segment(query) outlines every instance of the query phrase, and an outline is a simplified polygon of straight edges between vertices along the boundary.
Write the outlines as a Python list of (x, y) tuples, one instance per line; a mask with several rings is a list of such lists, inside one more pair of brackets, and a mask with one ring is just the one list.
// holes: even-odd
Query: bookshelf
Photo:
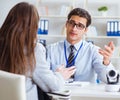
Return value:
[[(120, 21), (120, 14), (119, 7), (120, 5), (119, 0), (110, 1), (108, 0), (98, 0), (100, 1), (92, 0), (87, 0), (86, 3), (86, 8), (90, 13), (92, 16), (92, 25), (96, 27), (97, 33), (99, 35), (95, 36), (87, 37), (87, 35), (85, 39), (89, 41), (94, 41), (95, 44), (103, 48), (104, 46), (104, 45), (108, 44), (109, 41), (113, 41), (115, 45), (115, 50), (113, 54), (113, 56), (111, 60), (116, 67), (120, 70), (120, 36), (107, 36), (107, 22), (110, 21)], [(102, 16), (100, 12), (97, 9), (101, 6), (106, 6), (108, 7), (108, 11), (106, 16)]]
[[(113, 63), (118, 66), (118, 64), (120, 69), (120, 36), (107, 36), (107, 22), (110, 21), (120, 21), (120, 5), (119, 0), (109, 1), (111, 0), (59, 0), (61, 1), (55, 0), (38, 0), (37, 5), (38, 11), (40, 10), (39, 6), (43, 7), (45, 12), (47, 13), (40, 13), (40, 18), (43, 19), (47, 19), (49, 22), (48, 34), (46, 35), (38, 35), (38, 38), (41, 39), (46, 39), (47, 42), (46, 43), (48, 44), (56, 42), (64, 39), (65, 37), (65, 24), (68, 12), (72, 9), (76, 7), (80, 7), (86, 9), (91, 14), (92, 18), (92, 22), (91, 26), (95, 26), (96, 32), (97, 30), (97, 34), (87, 35), (83, 38), (88, 41), (93, 41), (94, 43), (95, 44), (103, 48), (104, 46), (108, 44), (108, 42), (113, 41), (115, 45), (115, 51), (112, 58)], [(106, 16), (102, 16), (98, 9), (101, 6), (106, 6), (108, 7), (108, 11)], [(63, 10), (64, 9), (66, 10)], [(116, 61), (118, 62), (115, 62)]]

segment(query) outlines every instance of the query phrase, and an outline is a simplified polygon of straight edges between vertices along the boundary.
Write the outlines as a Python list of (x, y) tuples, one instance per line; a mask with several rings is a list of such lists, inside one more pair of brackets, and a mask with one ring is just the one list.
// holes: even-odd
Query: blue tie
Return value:
[(73, 66), (75, 64), (74, 55), (74, 47), (75, 49), (74, 45), (71, 45), (70, 47), (71, 51), (69, 55), (68, 60), (67, 67)]

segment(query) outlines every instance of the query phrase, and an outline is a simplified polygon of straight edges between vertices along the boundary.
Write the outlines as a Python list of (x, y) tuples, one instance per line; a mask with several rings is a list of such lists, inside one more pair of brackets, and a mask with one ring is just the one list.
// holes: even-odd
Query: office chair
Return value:
[(26, 96), (25, 81), (25, 76), (11, 73), (3, 71), (0, 71), (0, 100), (26, 100)]
[(38, 100), (52, 100), (52, 98), (45, 92), (38, 86), (37, 85), (38, 95)]
[(71, 91), (69, 90), (64, 90), (62, 91), (55, 91), (51, 93), (52, 92), (48, 92), (47, 95), (49, 95), (52, 99), (53, 100), (71, 100), (70, 97)]
[(46, 92), (48, 93), (45, 92), (37, 86), (38, 92), (38, 96), (39, 100), (70, 100), (70, 96), (71, 92), (70, 90), (56, 91), (52, 92)]

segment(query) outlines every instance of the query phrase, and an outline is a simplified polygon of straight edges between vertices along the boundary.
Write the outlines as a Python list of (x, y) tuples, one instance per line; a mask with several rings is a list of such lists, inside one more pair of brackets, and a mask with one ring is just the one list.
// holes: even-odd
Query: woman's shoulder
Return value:
[(43, 45), (44, 44), (38, 43), (37, 43), (35, 49), (37, 50), (41, 50), (42, 51), (43, 50), (44, 52), (45, 48)]

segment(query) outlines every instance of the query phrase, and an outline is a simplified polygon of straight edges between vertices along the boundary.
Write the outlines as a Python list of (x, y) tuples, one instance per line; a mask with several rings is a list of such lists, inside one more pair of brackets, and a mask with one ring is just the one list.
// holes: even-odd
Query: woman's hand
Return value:
[(72, 66), (68, 68), (64, 68), (66, 67), (63, 65), (59, 67), (56, 69), (56, 72), (58, 72), (63, 76), (65, 80), (69, 79), (73, 74), (74, 76), (75, 70), (76, 72), (75, 66)]

